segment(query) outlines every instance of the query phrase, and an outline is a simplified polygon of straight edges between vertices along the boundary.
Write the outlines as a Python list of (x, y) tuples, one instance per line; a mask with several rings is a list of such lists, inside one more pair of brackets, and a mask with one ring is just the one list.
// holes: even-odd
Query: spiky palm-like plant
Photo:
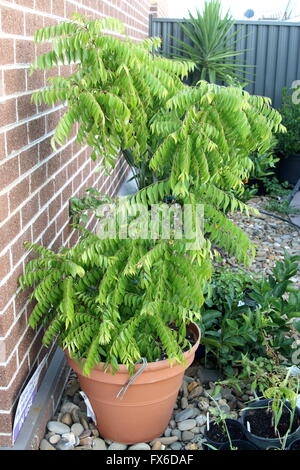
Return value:
[(246, 66), (239, 58), (245, 51), (236, 49), (238, 31), (233, 31), (235, 21), (229, 12), (222, 16), (221, 8), (221, 4), (219, 0), (210, 0), (205, 3), (203, 12), (197, 9), (194, 17), (190, 11), (186, 24), (180, 24), (185, 36), (185, 40), (174, 37), (175, 45), (173, 55), (175, 57), (186, 58), (193, 61), (197, 67), (193, 75), (194, 83), (198, 80), (206, 80), (212, 83), (217, 83), (218, 81), (241, 80), (241, 74), (248, 74), (245, 70)]

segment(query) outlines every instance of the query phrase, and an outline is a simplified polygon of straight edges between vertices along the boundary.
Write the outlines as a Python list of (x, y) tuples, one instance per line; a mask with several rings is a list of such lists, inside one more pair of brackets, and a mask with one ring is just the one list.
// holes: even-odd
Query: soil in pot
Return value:
[[(256, 408), (248, 411), (246, 420), (250, 423), (251, 433), (257, 436), (265, 438), (270, 439), (278, 438), (278, 433), (275, 432), (273, 421), (273, 412), (270, 406), (267, 408)], [(288, 432), (290, 425), (291, 410), (284, 406), (281, 418), (278, 425), (278, 431), (280, 436), (284, 436)], [(300, 425), (300, 421), (299, 417), (296, 412), (292, 426), (291, 433), (295, 432)]]
[[(205, 435), (209, 443), (223, 444), (228, 441), (228, 435), (225, 428), (224, 423), (210, 422), (209, 430), (206, 430)], [(242, 425), (238, 421), (230, 419), (225, 420), (228, 432), (230, 436), (231, 440), (242, 440), (244, 437), (244, 433)]]

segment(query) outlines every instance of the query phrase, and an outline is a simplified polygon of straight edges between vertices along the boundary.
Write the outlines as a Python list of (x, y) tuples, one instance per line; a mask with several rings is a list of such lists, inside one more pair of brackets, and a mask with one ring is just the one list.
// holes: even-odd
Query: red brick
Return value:
[[(19, 278), (23, 272), (23, 266), (21, 262), (14, 270), (9, 277), (1, 287), (1, 291), (0, 304), (1, 305), (0, 310), (5, 308), (6, 305), (8, 305), (11, 299), (15, 294), (20, 286), (19, 285)], [(8, 357), (13, 348), (12, 341), (6, 342), (7, 352), (7, 357)], [(9, 346), (11, 343), (12, 347)]]
[(33, 241), (35, 242), (43, 231), (47, 228), (48, 224), (48, 220), (47, 211), (44, 211), (37, 219), (33, 224), (32, 230), (33, 232)]
[[(9, 388), (5, 390), (0, 390), (0, 398), (1, 408), (4, 410), (9, 410), (14, 402), (18, 398), (21, 389), (27, 377), (29, 372), (28, 360), (29, 359), (25, 358), (13, 382)], [(9, 432), (9, 428), (3, 431), (5, 432)]]
[(42, 350), (44, 353), (48, 353), (48, 349), (43, 346), (42, 343), (42, 336), (43, 336), (42, 332), (39, 332), (37, 336), (30, 346), (29, 351), (29, 358), (31, 367), (36, 363), (37, 359), (37, 358), (41, 353)]
[(48, 12), (46, 13), (51, 13), (51, 1), (47, 0), (35, 0), (35, 8), (37, 11)]
[[(39, 29), (43, 28), (43, 17), (39, 15), (28, 13), (26, 13), (25, 18), (25, 27), (26, 35), (29, 36), (34, 36), (34, 33)], [(38, 10), (37, 6), (35, 10)]]
[(23, 64), (28, 63), (30, 64), (34, 62), (36, 57), (35, 54), (35, 45), (32, 41), (24, 40), (16, 40), (16, 63)]
[(12, 69), (10, 70), (5, 70), (4, 73), (4, 87), (5, 93), (6, 95), (10, 95), (15, 93), (24, 91), (25, 89), (25, 73), (26, 73), (24, 69)]
[(41, 161), (46, 158), (54, 152), (54, 151), (51, 145), (51, 137), (48, 137), (39, 143), (39, 151), (40, 161)]
[(20, 343), (18, 347), (18, 354), (19, 358), (23, 358), (25, 354), (29, 351), (32, 341), (33, 341), (36, 334), (36, 332), (30, 327), (28, 327), (25, 334)]
[(24, 35), (24, 13), (20, 11), (14, 10), (12, 8), (8, 8), (2, 7), (1, 10), (1, 17), (2, 31), (5, 33)]
[(72, 180), (66, 187), (63, 191), (62, 194), (62, 202), (63, 204), (69, 200), (71, 198), (72, 194)]
[(50, 203), (49, 208), (49, 223), (51, 223), (56, 217), (61, 208), (62, 204), (61, 199), (61, 194), (60, 194)]
[(30, 117), (36, 114), (36, 106), (31, 100), (32, 95), (23, 95), (17, 99), (17, 105), (18, 119), (21, 120), (26, 119), (24, 118)]
[(49, 133), (56, 128), (57, 125), (59, 121), (59, 111), (54, 111), (56, 112), (51, 113), (46, 116), (47, 128), (47, 133)]
[(21, 4), (19, 5), (25, 6), (29, 8), (33, 8), (34, 6), (34, 0), (15, 0), (13, 1), (17, 4)]
[(47, 167), (46, 163), (44, 163), (34, 171), (31, 175), (31, 192), (33, 192), (39, 187), (44, 184), (47, 180), (46, 171)]
[(41, 189), (40, 194), (40, 207), (43, 207), (44, 205), (48, 205), (49, 200), (53, 197), (55, 188), (54, 181), (54, 179), (52, 179)]
[(22, 222), (22, 228), (27, 225), (34, 216), (38, 213), (39, 207), (39, 199), (38, 194), (32, 198), (23, 206), (21, 210)]
[(57, 253), (59, 251), (63, 244), (62, 238), (62, 234), (59, 234), (56, 238), (54, 243), (53, 244), (51, 248), (53, 251)]
[(26, 231), (19, 236), (17, 240), (12, 246), (11, 249), (13, 266), (14, 264), (15, 266), (24, 255), (26, 251), (24, 244), (26, 242), (32, 242), (31, 227), (29, 227)]
[(44, 87), (45, 83), (44, 75), (44, 71), (40, 70), (36, 70), (38, 71), (34, 71), (32, 75), (28, 75), (27, 82), (27, 86), (28, 90), (36, 90), (40, 88)]
[(11, 99), (0, 103), (1, 126), (5, 126), (14, 123), (16, 120), (16, 101), (15, 99)]
[(10, 263), (10, 255), (9, 251), (5, 251), (7, 252), (1, 256), (0, 257), (0, 280), (2, 279), (10, 273), (11, 266)]
[(14, 316), (13, 303), (9, 303), (11, 304), (2, 312), (4, 313), (0, 313), (0, 336), (5, 336), (5, 335), (10, 328), (14, 321)]
[(10, 130), (6, 133), (7, 147), (7, 154), (10, 155), (11, 153), (16, 151), (20, 149), (28, 144), (27, 126), (26, 124), (22, 124)]
[(13, 446), (12, 433), (11, 433), (7, 435), (0, 435), (0, 447), (11, 447)]
[(6, 218), (8, 215), (8, 198), (7, 194), (4, 194), (0, 196), (0, 222), (1, 222), (6, 219)]
[(3, 189), (10, 184), (16, 179), (19, 177), (19, 159), (17, 155), (16, 157), (6, 160), (3, 161), (2, 165), (0, 165), (0, 174), (1, 188)]
[(62, 17), (64, 17), (64, 2), (61, 0), (52, 0), (52, 14), (55, 15)]
[(9, 201), (10, 211), (12, 212), (18, 207), (27, 199), (29, 195), (30, 183), (30, 179), (31, 178), (27, 177), (26, 178), (22, 180), (19, 184), (15, 185), (11, 191), (9, 193)]
[(61, 166), (61, 155), (60, 153), (56, 153), (47, 163), (47, 172), (48, 178), (58, 171)]
[(13, 216), (1, 227), (0, 228), (0, 252), (5, 248), (10, 241), (11, 240), (16, 237), (20, 230), (20, 214), (18, 213)]
[(19, 157), (21, 174), (22, 174), (28, 171), (39, 162), (38, 144), (37, 144), (22, 152)]
[(4, 133), (0, 133), (0, 159), (1, 161), (4, 157), (5, 159), (6, 154), (5, 145), (5, 133), (3, 132)]
[[(9, 384), (17, 369), (17, 355), (18, 354), (14, 353), (11, 358), (9, 362), (4, 366), (0, 366), (0, 383), (2, 387), (7, 387)], [(1, 416), (3, 420), (3, 414), (2, 416), (0, 413), (0, 429), (4, 429), (3, 421), (1, 422)]]
[(45, 135), (45, 117), (43, 116), (41, 117), (28, 122), (29, 141), (32, 142), (39, 139), (40, 138), (44, 135)]
[(48, 248), (55, 238), (56, 229), (55, 224), (55, 222), (51, 222), (53, 223), (48, 227), (47, 228), (43, 236), (42, 241), (42, 245)]
[[(60, 190), (62, 186), (66, 183), (67, 179), (67, 173), (66, 168), (63, 168), (55, 177), (55, 190), (56, 192)], [(63, 162), (62, 163), (63, 165)]]
[(0, 65), (14, 64), (14, 54), (13, 39), (7, 39), (1, 38), (1, 48), (0, 61)]

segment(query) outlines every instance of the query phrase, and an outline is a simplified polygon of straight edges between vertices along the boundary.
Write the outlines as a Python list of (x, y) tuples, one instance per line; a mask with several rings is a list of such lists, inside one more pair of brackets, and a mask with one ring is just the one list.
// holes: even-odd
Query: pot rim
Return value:
[[(250, 402), (249, 407), (243, 410), (241, 418), (242, 420), (242, 424), (244, 427), (246, 436), (250, 435), (256, 438), (254, 439), (265, 441), (267, 440), (271, 443), (275, 443), (280, 441), (280, 439), (278, 438), (270, 438), (259, 436), (253, 433), (254, 432), (249, 432), (245, 424), (246, 417), (248, 412), (250, 408), (254, 409), (258, 407), (254, 406), (250, 407), (251, 403), (252, 405), (256, 403), (262, 402), (268, 404), (273, 400), (271, 399), (259, 399), (254, 401)], [(300, 424), (297, 429), (296, 428), (294, 432), (288, 434), (288, 438), (292, 438), (295, 434), (299, 432), (300, 426)], [(297, 412), (299, 419), (300, 417), (300, 409), (296, 404), (296, 414)]]
[[(179, 366), (184, 365), (184, 361), (179, 365), (175, 360), (171, 366), (169, 359), (165, 359), (160, 361), (152, 362), (148, 362), (145, 372), (156, 371), (161, 369), (172, 368)], [(192, 348), (187, 351), (183, 353), (185, 359), (195, 352), (198, 347), (200, 343), (201, 336), (201, 332), (199, 326), (195, 322), (191, 322), (186, 328), (190, 328), (195, 337), (196, 341)], [(70, 360), (76, 363), (79, 368), (86, 361), (84, 359), (79, 360), (75, 358), (71, 358), (69, 354), (67, 349), (63, 349), (65, 353)], [(128, 369), (126, 365), (122, 364), (118, 364), (118, 370), (115, 372), (118, 374), (124, 374), (128, 375)], [(93, 367), (93, 371), (103, 372), (105, 364), (104, 362), (101, 362)], [(137, 371), (144, 365), (142, 364), (135, 364), (135, 370)], [(108, 366), (106, 373), (110, 373), (111, 369), (111, 366)]]

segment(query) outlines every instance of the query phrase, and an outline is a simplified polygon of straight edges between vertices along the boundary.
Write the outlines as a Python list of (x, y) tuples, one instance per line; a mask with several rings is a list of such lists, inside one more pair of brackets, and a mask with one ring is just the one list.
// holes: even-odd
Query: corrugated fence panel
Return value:
[[(247, 74), (242, 74), (242, 80), (248, 83), (246, 89), (251, 93), (270, 97), (275, 107), (280, 106), (283, 86), (290, 88), (294, 80), (300, 80), (300, 23), (296, 23), (268, 21), (237, 21), (233, 28), (237, 31), (235, 49), (244, 51), (237, 59), (247, 65)], [(174, 37), (188, 42), (180, 25), (187, 20), (158, 18), (152, 17), (150, 28), (150, 35), (162, 37), (162, 45), (161, 54), (169, 56), (178, 46)]]

